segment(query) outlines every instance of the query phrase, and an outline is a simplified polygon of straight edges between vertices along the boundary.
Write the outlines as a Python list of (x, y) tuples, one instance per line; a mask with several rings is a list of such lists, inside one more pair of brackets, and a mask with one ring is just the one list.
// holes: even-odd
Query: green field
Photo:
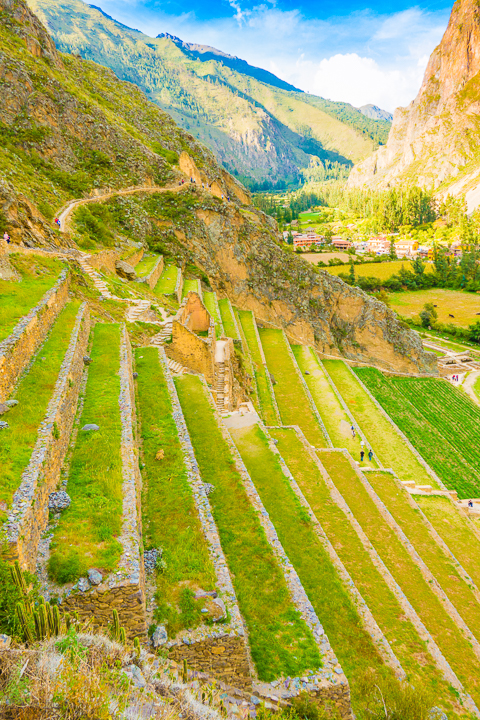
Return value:
[(158, 254), (146, 254), (139, 263), (135, 266), (135, 271), (138, 277), (144, 277), (148, 275), (154, 268), (160, 257)]
[(191, 278), (187, 279), (184, 279), (183, 289), (182, 293), (185, 298), (187, 296), (189, 292), (194, 292), (198, 293), (198, 279), (196, 278)]
[[(377, 278), (382, 280), (386, 280), (401, 270), (402, 266), (407, 270), (411, 270), (411, 262), (407, 260), (396, 260), (392, 261), (379, 263), (371, 262), (363, 263), (355, 266), (355, 272), (356, 276)], [(348, 264), (343, 266), (335, 266), (322, 268), (328, 272), (337, 276), (341, 273), (349, 273), (350, 267)], [(431, 271), (432, 266), (427, 264), (426, 271)], [(406, 293), (398, 293), (394, 296), (405, 295)], [(322, 259), (321, 254), (318, 259)], [(408, 293), (409, 295), (415, 293)]]
[(217, 295), (213, 292), (203, 292), (203, 300), (204, 304), (210, 315), (213, 318), (215, 325), (216, 338), (219, 339), (222, 335), (222, 330), (221, 317), (218, 311), (217, 305), (215, 301)]
[(175, 292), (176, 285), (177, 279), (178, 268), (174, 265), (170, 265), (165, 267), (154, 289), (155, 294), (158, 296), (166, 294), (171, 294)]
[(41, 348), (32, 365), (22, 377), (13, 397), (18, 400), (18, 405), (11, 409), (2, 419), (8, 421), (9, 429), (0, 433), (0, 463), (1, 469), (0, 500), (8, 505), (12, 502), (13, 494), (19, 485), (22, 473), (28, 464), (37, 439), (38, 429), (45, 415), (48, 404), (53, 394), (60, 369), (66, 353), (80, 303), (72, 300), (60, 313), (45, 343)]
[(55, 258), (45, 257), (41, 255), (25, 255), (17, 253), (8, 255), (11, 265), (18, 271), (22, 281), (12, 281), (0, 280), (0, 342), (6, 338), (13, 330), (18, 321), (32, 309), (40, 301), (43, 296), (55, 283), (63, 267), (62, 263)]
[(419, 314), (425, 303), (433, 303), (436, 307), (439, 322), (446, 324), (450, 323), (465, 327), (479, 319), (480, 306), (477, 294), (453, 290), (436, 288), (426, 290), (395, 293), (389, 294), (391, 308), (404, 317), (412, 317)]
[(78, 433), (69, 471), (68, 490), (71, 500), (70, 506), (62, 512), (60, 521), (53, 532), (48, 570), (50, 576), (61, 585), (87, 575), (88, 568), (98, 568), (108, 573), (114, 570), (122, 554), (122, 547), (117, 538), (121, 531), (123, 510), (121, 440), (122, 431), (119, 404), (120, 382), (119, 376), (120, 358), (120, 325), (97, 323), (93, 329), (92, 363), (89, 370), (80, 426), (93, 423), (99, 426), (100, 430)]
[(232, 309), (228, 299), (224, 298), (218, 301), (222, 322), (225, 332), (226, 336), (235, 339), (239, 339), (237, 330), (235, 325), (233, 313), (233, 309)]
[[(379, 371), (372, 368), (356, 368), (355, 372), (380, 403), (385, 410), (447, 487), (458, 492), (460, 498), (477, 497), (480, 493), (480, 474), (478, 467), (479, 448), (478, 443), (478, 423), (480, 419), (480, 410), (470, 399), (444, 381), (426, 378), (422, 379), (394, 377), (386, 377)], [(400, 472), (400, 478), (405, 479)]]
[(231, 573), (240, 609), (247, 626), (252, 656), (260, 679), (270, 681), (282, 675), (297, 676), (309, 669), (317, 669), (321, 661), (313, 636), (293, 604), (284, 577), (256, 513), (248, 497), (226, 441), (222, 437), (204, 388), (199, 378), (192, 375), (185, 375), (174, 379), (200, 471), (203, 481), (212, 484), (215, 489), (208, 495), (222, 545)]

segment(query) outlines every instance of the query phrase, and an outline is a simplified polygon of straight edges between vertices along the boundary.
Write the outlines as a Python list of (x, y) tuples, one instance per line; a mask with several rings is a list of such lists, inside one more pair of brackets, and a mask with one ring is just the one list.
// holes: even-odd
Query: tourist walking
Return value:
[(351, 427), (352, 437), (355, 438), (356, 436), (355, 429), (353, 423)]
[(10, 243), (10, 237), (6, 230), (3, 236), (4, 241), (8, 244)]
[(60, 220), (61, 219), (57, 218), (56, 217), (54, 221), (56, 225), (60, 228), (61, 224)]
[(368, 453), (368, 457), (370, 462), (372, 462), (373, 455), (373, 451), (370, 449)]
[(363, 462), (365, 453), (366, 452), (362, 449), (360, 452), (360, 456), (361, 462)]

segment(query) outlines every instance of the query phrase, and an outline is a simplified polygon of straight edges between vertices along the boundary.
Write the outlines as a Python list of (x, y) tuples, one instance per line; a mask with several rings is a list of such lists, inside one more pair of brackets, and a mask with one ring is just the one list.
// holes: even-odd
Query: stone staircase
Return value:
[(174, 374), (183, 374), (187, 369), (179, 363), (170, 358), (167, 358), (167, 363), (170, 371)]
[(162, 326), (162, 329), (155, 335), (151, 337), (150, 342), (151, 345), (161, 346), (171, 337), (172, 333), (172, 320), (170, 319), (165, 322)]
[(151, 300), (146, 300), (138, 299), (140, 300), (130, 301), (136, 303), (127, 309), (126, 314), (126, 320), (129, 322), (135, 322), (140, 319), (143, 314), (150, 308), (151, 304)]
[(216, 364), (217, 375), (216, 396), (216, 406), (218, 411), (223, 412), (225, 411), (225, 365), (224, 361)]
[(78, 257), (78, 261), (82, 269), (92, 280), (95, 287), (100, 293), (104, 298), (117, 300), (121, 300), (121, 299), (112, 294), (109, 290), (107, 284), (95, 270), (91, 267), (86, 259), (88, 256), (81, 255)]

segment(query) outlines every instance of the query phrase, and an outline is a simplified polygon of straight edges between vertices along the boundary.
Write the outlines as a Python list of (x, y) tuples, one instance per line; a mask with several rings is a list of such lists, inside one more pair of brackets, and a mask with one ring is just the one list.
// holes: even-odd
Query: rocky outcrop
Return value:
[(396, 109), (387, 144), (353, 169), (349, 179), (349, 187), (366, 185), (381, 188), (405, 182), (415, 182), (421, 186), (438, 188), (440, 194), (467, 192), (478, 185), (480, 165), (477, 154), (480, 131), (480, 8), (475, 0), (458, 0), (453, 7), (448, 26), (441, 42), (431, 55), (418, 96), (408, 107)]

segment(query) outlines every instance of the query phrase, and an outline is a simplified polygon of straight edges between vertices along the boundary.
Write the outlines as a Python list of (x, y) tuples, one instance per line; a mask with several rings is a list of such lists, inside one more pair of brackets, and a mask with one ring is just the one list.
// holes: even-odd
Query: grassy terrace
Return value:
[(158, 296), (166, 294), (171, 294), (175, 292), (175, 290), (177, 279), (177, 274), (178, 270), (175, 265), (167, 265), (164, 269), (154, 289), (154, 293)]
[(480, 588), (480, 566), (478, 562), (480, 555), (480, 539), (475, 533), (475, 525), (459, 511), (449, 499), (439, 496), (416, 496), (415, 500), (439, 534), (479, 588)]
[(398, 487), (390, 473), (380, 472), (369, 472), (367, 478), (373, 487), (433, 574), (452, 603), (476, 637), (480, 637), (480, 606), (470, 588), (462, 579), (457, 570), (454, 561), (445, 555), (429, 533), (428, 527), (418, 510), (408, 502), (409, 498), (405, 489)]
[(189, 278), (191, 279), (186, 279), (184, 280), (183, 291), (183, 297), (187, 296), (189, 292), (197, 292), (198, 294), (198, 279), (194, 278)]
[[(326, 534), (349, 573), (412, 683), (420, 682), (424, 687), (432, 687), (442, 705), (451, 703), (454, 697), (448, 686), (442, 679), (431, 657), (425, 650), (424, 645), (413, 625), (405, 616), (402, 608), (376, 568), (352, 527), (341, 510), (332, 499), (328, 488), (316, 464), (291, 429), (271, 430), (272, 436), (279, 441), (278, 448)], [(344, 628), (336, 629), (337, 617), (333, 610), (323, 619), (328, 635), (347, 673), (352, 689), (355, 711), (362, 698), (359, 694), (358, 685), (366, 668), (370, 666), (371, 652), (369, 645), (365, 643), (365, 650), (354, 660), (346, 645), (342, 642), (336, 648), (336, 637), (345, 633)], [(335, 600), (335, 593), (340, 591), (337, 584), (329, 586), (330, 599)]]
[[(354, 439), (351, 432), (351, 421), (332, 389), (313, 349), (305, 346), (297, 345), (292, 345), (292, 350), (321, 416), (334, 447), (347, 449), (355, 459), (359, 459), (359, 454), (361, 449), (360, 442), (361, 438), (357, 433)], [(367, 454), (363, 461), (366, 466), (375, 467), (375, 461), (369, 463)]]
[(395, 431), (346, 366), (341, 360), (324, 360), (323, 364), (346, 403), (357, 423), (362, 429), (369, 443), (384, 467), (392, 468), (402, 480), (413, 480), (418, 484), (434, 484), (433, 480), (404, 441)]
[(218, 300), (219, 307), (221, 315), (222, 321), (226, 336), (235, 339), (239, 339), (235, 324), (232, 310), (230, 305), (228, 299), (223, 298)]
[(116, 537), (121, 532), (122, 516), (122, 497), (121, 424), (119, 404), (120, 382), (119, 376), (120, 352), (120, 325), (97, 323), (93, 331), (93, 343), (84, 403), (79, 427), (92, 423), (97, 424), (100, 430), (91, 432), (79, 431), (72, 457), (67, 488), (72, 502), (68, 509), (63, 512), (52, 539), (48, 570), (51, 577), (60, 584), (73, 581), (86, 574), (89, 568), (98, 568), (108, 572), (114, 570), (121, 554), (121, 546)]
[[(201, 606), (193, 601), (193, 595), (198, 589), (213, 590), (215, 586), (215, 574), (204, 535), (197, 515), (194, 501), (188, 481), (183, 455), (174, 419), (167, 386), (160, 363), (157, 349), (153, 347), (143, 347), (135, 351), (136, 369), (138, 373), (137, 386), (138, 409), (141, 428), (143, 469), (142, 518), (145, 550), (161, 547), (166, 567), (156, 572), (156, 602), (155, 621), (166, 624), (170, 638), (183, 628), (196, 626), (202, 621)], [(155, 459), (160, 448), (164, 451), (164, 457), (160, 460)]]
[(4, 418), (9, 423), (9, 429), (0, 433), (0, 465), (1, 469), (0, 500), (10, 506), (15, 491), (20, 484), (21, 474), (28, 464), (37, 439), (38, 428), (44, 417), (55, 387), (59, 371), (68, 347), (80, 303), (75, 301), (67, 304), (58, 317), (47, 339), (30, 368), (22, 378), (14, 396), (19, 402)]
[[(477, 424), (480, 416), (474, 404), (465, 396), (466, 409), (460, 409), (452, 403), (457, 397), (442, 393), (442, 383), (438, 383), (433, 391), (431, 385), (425, 385), (397, 383), (395, 378), (387, 378), (379, 371), (369, 368), (360, 368), (355, 371), (392, 419), (405, 434), (417, 450), (439, 476), (448, 488), (456, 490), (461, 498), (477, 497), (480, 487), (480, 476), (475, 445), (478, 430), (475, 426), (475, 416)], [(456, 439), (447, 423), (453, 423), (453, 429), (458, 429), (460, 440)], [(439, 393), (438, 400), (435, 394), (437, 388)], [(471, 417), (467, 414), (472, 407)], [(463, 399), (458, 392), (459, 401)], [(471, 437), (467, 432), (471, 429)]]
[(41, 255), (24, 255), (15, 253), (8, 256), (11, 264), (21, 276), (21, 282), (0, 280), (0, 342), (10, 335), (18, 321), (25, 315), (40, 301), (43, 296), (55, 283), (62, 269), (63, 265), (59, 260)]
[(209, 496), (213, 514), (219, 531), (222, 547), (228, 562), (240, 608), (248, 629), (251, 652), (261, 680), (271, 680), (282, 675), (298, 676), (308, 669), (318, 668), (321, 662), (317, 647), (309, 630), (294, 607), (284, 578), (255, 511), (251, 505), (229, 449), (220, 432), (203, 386), (198, 377), (187, 375), (175, 379), (179, 396), (203, 481), (214, 485), (215, 489)]
[(215, 327), (216, 335), (217, 339), (220, 338), (222, 333), (221, 328), (221, 318), (218, 312), (215, 301), (215, 292), (203, 292), (203, 301), (206, 308), (215, 322)]
[(255, 321), (252, 311), (247, 311), (239, 310), (238, 313), (239, 318), (251, 356), (258, 389), (259, 403), (264, 422), (268, 425), (276, 425), (278, 422), (266, 374), (267, 371), (263, 364), (255, 330)]
[(144, 277), (148, 275), (154, 268), (160, 257), (158, 254), (145, 254), (142, 259), (135, 267), (135, 271), (138, 277)]
[(284, 425), (298, 425), (303, 431), (308, 440), (316, 447), (327, 447), (327, 442), (316, 417), (311, 407), (303, 386), (297, 374), (296, 369), (290, 356), (282, 331), (273, 329), (261, 329), (259, 331), (268, 368), (270, 372), (274, 377), (276, 382), (274, 389), (282, 420)]
[(336, 451), (318, 453), (320, 458), (337, 488), (348, 504), (355, 517), (434, 639), (448, 662), (476, 703), (480, 702), (480, 661), (475, 655), (469, 642), (451, 619), (428, 583), (423, 577), (420, 570), (382, 516), (365, 489), (343, 453)]

